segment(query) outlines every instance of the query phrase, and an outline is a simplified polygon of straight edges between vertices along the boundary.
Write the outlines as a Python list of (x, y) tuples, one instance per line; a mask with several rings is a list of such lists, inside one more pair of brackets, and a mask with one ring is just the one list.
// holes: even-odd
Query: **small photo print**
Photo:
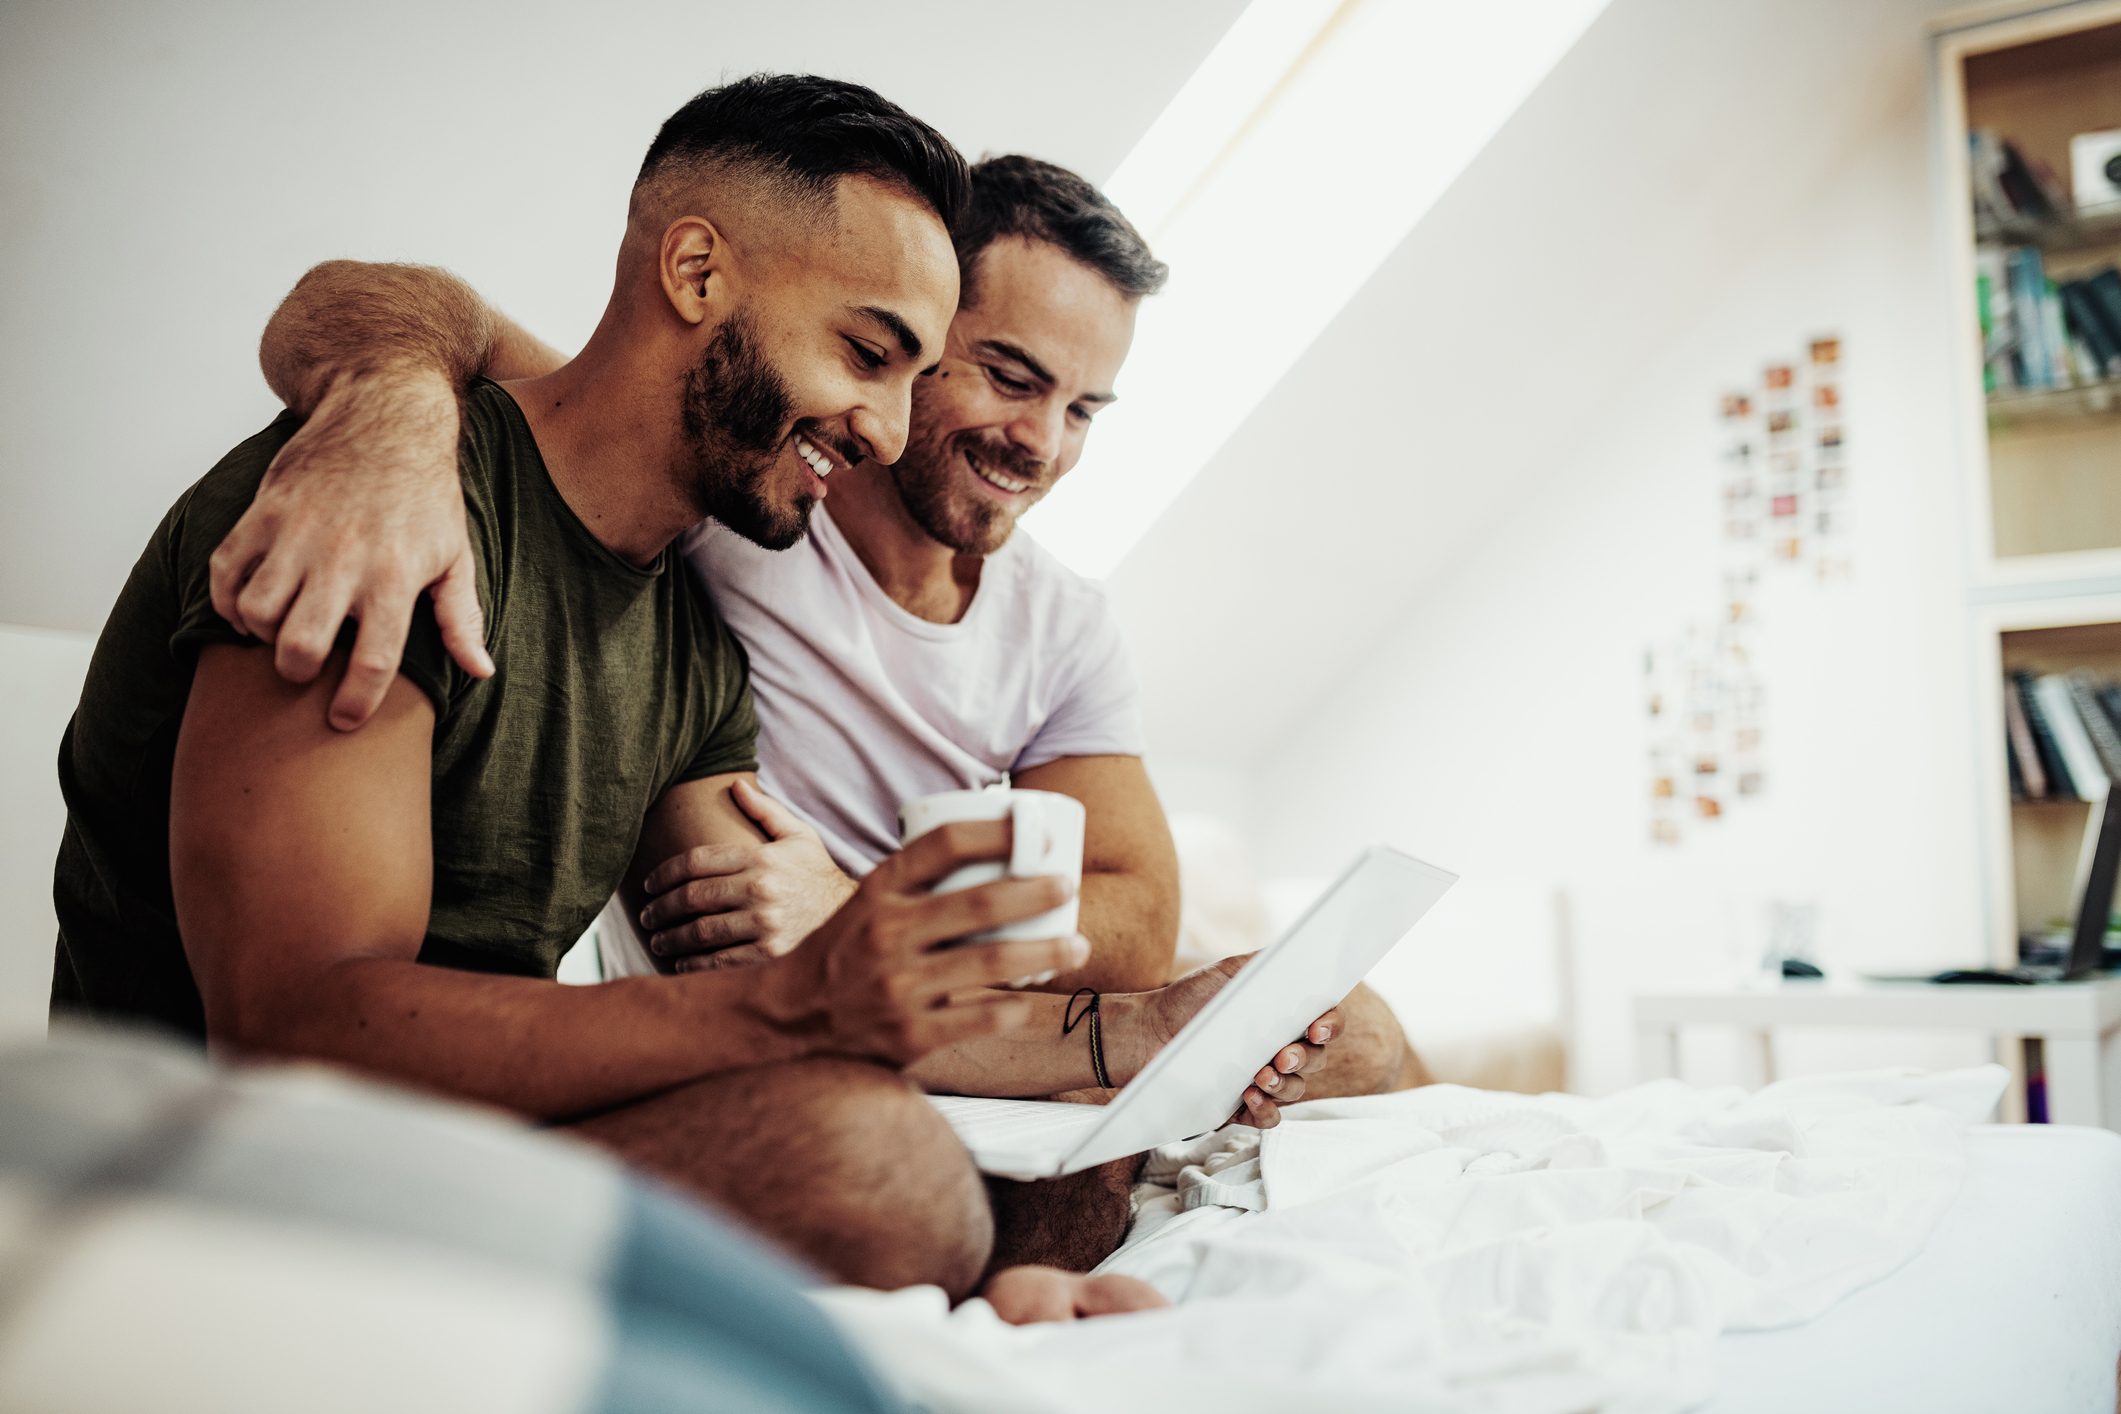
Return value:
[(1786, 449), (1773, 452), (1770, 458), (1770, 470), (1777, 474), (1790, 475), (1797, 473), (1801, 469), (1802, 461), (1801, 453), (1794, 449)]
[(1720, 768), (1717, 758), (1712, 755), (1704, 755), (1696, 758), (1694, 766), (1694, 771), (1697, 776), (1708, 776), (1717, 774)]
[(1659, 845), (1676, 846), (1680, 841), (1680, 830), (1677, 822), (1669, 818), (1659, 818), (1652, 821), (1650, 835), (1652, 842)]
[(1771, 390), (1786, 390), (1792, 387), (1794, 380), (1794, 369), (1788, 364), (1773, 364), (1766, 367), (1764, 378), (1766, 387)]
[(1704, 819), (1715, 819), (1720, 817), (1722, 813), (1721, 803), (1713, 796), (1700, 795), (1696, 797), (1696, 806), (1698, 815)]
[(1757, 727), (1746, 727), (1735, 730), (1733, 738), (1733, 749), (1742, 753), (1750, 753), (1758, 750), (1761, 743), (1761, 730)]
[(1751, 412), (1751, 400), (1745, 393), (1726, 393), (1722, 399), (1722, 415), (1727, 419), (1741, 419), (1749, 416)]
[(1845, 480), (1845, 468), (1837, 463), (1822, 463), (1817, 469), (1817, 488), (1821, 491), (1833, 491), (1842, 488)]
[(1789, 561), (1801, 559), (1803, 548), (1801, 538), (1789, 537), (1776, 542), (1772, 548), (1774, 555), (1778, 558)]
[(1796, 416), (1793, 411), (1784, 409), (1769, 413), (1767, 420), (1767, 430), (1770, 436), (1787, 434), (1796, 427)]
[(1726, 520), (1725, 527), (1726, 537), (1733, 540), (1749, 540), (1755, 537), (1756, 531), (1755, 523), (1750, 519), (1734, 517)]
[(1824, 427), (1820, 430), (1818, 444), (1822, 450), (1839, 449), (1843, 444), (1843, 429), (1837, 425)]
[(1811, 341), (1809, 347), (1810, 361), (1816, 365), (1834, 365), (1839, 363), (1841, 340), (1837, 337), (1821, 337)]
[(1676, 795), (1676, 784), (1673, 778), (1669, 776), (1658, 776), (1652, 780), (1652, 798), (1657, 799), (1673, 799)]
[(1823, 410), (1832, 410), (1838, 408), (1840, 401), (1838, 385), (1831, 383), (1822, 383), (1814, 386), (1813, 395), (1814, 406)]
[(1764, 785), (1763, 773), (1757, 770), (1740, 773), (1737, 783), (1737, 793), (1741, 796), (1756, 796), (1762, 793)]
[(1776, 517), (1789, 517), (1798, 514), (1798, 498), (1794, 493), (1775, 496), (1771, 502), (1771, 514)]

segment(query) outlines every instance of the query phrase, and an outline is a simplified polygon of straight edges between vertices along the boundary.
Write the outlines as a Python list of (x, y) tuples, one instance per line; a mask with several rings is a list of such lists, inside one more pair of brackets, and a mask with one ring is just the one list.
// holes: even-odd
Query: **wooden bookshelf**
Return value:
[[(1935, 38), (1941, 217), (1948, 249), (1952, 307), (1967, 335), (1955, 377), (1963, 457), (1976, 748), (1984, 869), (1985, 937), (1997, 965), (2015, 962), (2018, 937), (2075, 914), (2074, 884), (2091, 806), (2073, 801), (2012, 801), (2003, 704), (2008, 671), (2086, 671), (2121, 681), (2121, 379), (2074, 380), (2065, 388), (1986, 388), (1976, 280), (1981, 245), (2021, 245), (2036, 248), (2049, 279), (2074, 279), (2121, 262), (2121, 206), (2109, 203), (2077, 208), (2070, 186), (2069, 142), (2078, 133), (2121, 128), (2121, 0), (2086, 0), (2065, 6), (2025, 6), (1940, 25)], [(1968, 134), (1991, 129), (2055, 174), (2065, 200), (2053, 217), (1977, 221)]]
[[(2070, 141), (2077, 133), (2121, 129), (2121, 5), (2083, 2), (1946, 35), (1939, 41), (1947, 201), (1954, 203), (1955, 250), (1963, 257), (1962, 282), (1971, 292), (1973, 247), (2026, 245), (2039, 250), (2049, 278), (2068, 281), (2121, 262), (2121, 205), (2104, 201), (2079, 210), (2069, 187)], [(2039, 564), (2049, 556), (2102, 556), (2100, 571), (2121, 576), (2121, 479), (2112, 470), (2121, 459), (2121, 385), (2110, 379), (2103, 384), (2050, 389), (2004, 389), (1980, 399), (1980, 423), (1967, 429), (1978, 450), (1972, 483), (1976, 582), (2082, 578), (2083, 565)], [(2053, 217), (1976, 222), (1966, 147), (1969, 131), (1999, 132), (2030, 160), (2051, 170), (2066, 200)]]

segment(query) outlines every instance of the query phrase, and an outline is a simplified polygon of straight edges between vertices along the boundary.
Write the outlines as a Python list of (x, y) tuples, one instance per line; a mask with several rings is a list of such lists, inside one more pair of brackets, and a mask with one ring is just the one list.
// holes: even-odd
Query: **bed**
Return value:
[(498, 1414), (603, 1414), (622, 1410), (915, 1411), (1424, 1410), (1519, 1414), (1582, 1410), (2110, 1411), (2121, 1335), (2121, 1136), (2097, 1130), (1982, 1125), (2004, 1078), (1999, 1070), (1789, 1080), (1753, 1095), (1660, 1082), (1600, 1100), (1453, 1088), (1294, 1106), (1276, 1131), (1234, 1126), (1151, 1156), (1128, 1243), (1105, 1265), (1150, 1280), (1178, 1303), (1167, 1311), (1044, 1327), (1007, 1327), (977, 1300), (950, 1310), (938, 1291), (799, 1290), (791, 1268), (703, 1212), (631, 1180), (602, 1154), (494, 1115), (304, 1067), (223, 1068), (164, 1045), (72, 1036), (0, 1053), (0, 1409), (491, 1410)]
[(822, 1303), (914, 1405), (939, 1411), (1163, 1410), (1212, 1403), (1216, 1409), (1476, 1410), (1523, 1414), (1582, 1409), (1750, 1411), (2113, 1411), (2121, 1333), (2121, 1135), (2085, 1129), (1983, 1126), (2003, 1076), (1988, 1067), (1945, 1075), (1881, 1074), (1788, 1081), (1753, 1095), (1660, 1082), (1605, 1100), (1497, 1095), (1442, 1086), (1406, 1095), (1296, 1107), (1266, 1139), (1239, 1129), (1160, 1153), (1137, 1197), (1138, 1229), (1105, 1269), (1143, 1276), (1179, 1303), (1170, 1312), (1062, 1328), (1008, 1329), (975, 1302), (946, 1314), (936, 1293), (827, 1293)]

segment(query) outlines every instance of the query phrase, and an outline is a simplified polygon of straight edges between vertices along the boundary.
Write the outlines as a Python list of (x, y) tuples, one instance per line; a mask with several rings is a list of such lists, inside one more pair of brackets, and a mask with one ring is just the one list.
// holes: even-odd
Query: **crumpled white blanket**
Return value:
[(1542, 1414), (1575, 1410), (1658, 1411), (1687, 1409), (1712, 1394), (1711, 1342), (1719, 1332), (1801, 1323), (1913, 1257), (1957, 1191), (1964, 1171), (1964, 1129), (1992, 1112), (2006, 1074), (1992, 1066), (1936, 1075), (1897, 1071), (1783, 1081), (1754, 1094), (1661, 1081), (1603, 1099), (1499, 1094), (1448, 1087), (1290, 1107), (1272, 1132), (1236, 1126), (1151, 1155), (1128, 1243), (1101, 1268), (1147, 1279), (1175, 1302), (1172, 1310), (1053, 1326), (1009, 1328), (978, 1300), (951, 1311), (934, 1287), (884, 1295), (840, 1288), (819, 1301), (917, 1408), (942, 1411), (1154, 1410), (1212, 1405), (1222, 1412), (1303, 1408)]

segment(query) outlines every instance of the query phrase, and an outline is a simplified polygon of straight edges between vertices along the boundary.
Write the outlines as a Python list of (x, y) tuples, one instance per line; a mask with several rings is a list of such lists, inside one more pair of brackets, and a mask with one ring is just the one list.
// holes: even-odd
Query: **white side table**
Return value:
[(2043, 1043), (2048, 1109), (2053, 1122), (2121, 1128), (2121, 976), (2026, 986), (1789, 979), (1753, 987), (1638, 994), (1632, 1004), (1641, 1079), (1677, 1076), (1680, 1027), (1688, 1025), (1725, 1025), (1747, 1033), (1748, 1080), (1763, 1084), (1774, 1079), (1773, 1028), (1784, 1026), (1975, 1031), (2001, 1045), (2037, 1036)]

